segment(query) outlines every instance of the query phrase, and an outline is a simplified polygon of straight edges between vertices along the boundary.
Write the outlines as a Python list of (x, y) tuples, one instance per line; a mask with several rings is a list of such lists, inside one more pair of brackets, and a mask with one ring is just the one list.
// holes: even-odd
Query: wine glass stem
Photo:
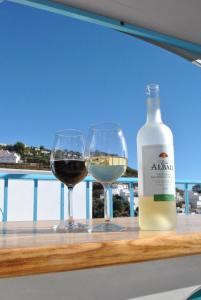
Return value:
[(71, 224), (74, 222), (73, 217), (73, 189), (72, 187), (68, 187), (68, 223)]
[(109, 190), (109, 186), (111, 185), (107, 184), (105, 184), (103, 185), (104, 189), (104, 216), (105, 222), (110, 222), (110, 203)]

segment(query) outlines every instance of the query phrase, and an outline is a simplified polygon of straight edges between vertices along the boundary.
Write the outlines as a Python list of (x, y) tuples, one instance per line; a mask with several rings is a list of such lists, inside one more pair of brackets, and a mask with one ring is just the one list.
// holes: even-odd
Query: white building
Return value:
[(188, 193), (189, 197), (189, 202), (191, 206), (192, 209), (200, 209), (201, 207), (201, 195), (200, 197), (199, 193), (193, 191), (189, 191)]
[(120, 196), (124, 199), (129, 201), (130, 199), (130, 195), (129, 188), (128, 184), (121, 184), (115, 183), (117, 184), (113, 184), (113, 187), (112, 192), (114, 196), (115, 194)]
[(44, 154), (50, 154), (50, 151), (48, 150), (41, 150), (41, 153)]
[[(112, 193), (114, 196), (115, 194), (121, 196), (124, 200), (128, 200), (126, 201), (130, 202), (130, 195), (129, 184), (125, 183), (115, 183), (117, 184), (113, 184), (113, 188)], [(138, 207), (139, 203), (138, 202), (138, 188), (136, 185), (134, 188), (134, 199), (135, 207)]]
[(182, 202), (184, 200), (184, 196), (181, 195), (179, 191), (178, 193), (176, 190), (175, 199), (176, 197), (176, 202)]
[(7, 150), (0, 150), (0, 163), (19, 163), (21, 159), (20, 155), (14, 152), (11, 152)]

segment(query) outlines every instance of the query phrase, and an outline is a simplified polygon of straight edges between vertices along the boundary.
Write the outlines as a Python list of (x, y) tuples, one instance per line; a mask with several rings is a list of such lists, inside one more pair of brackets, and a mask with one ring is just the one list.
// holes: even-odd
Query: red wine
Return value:
[(56, 160), (51, 162), (51, 167), (54, 174), (58, 179), (68, 186), (72, 186), (72, 187), (84, 179), (84, 178), (87, 174), (87, 170), (85, 165), (85, 161), (81, 160), (75, 160), (69, 159), (67, 160)]

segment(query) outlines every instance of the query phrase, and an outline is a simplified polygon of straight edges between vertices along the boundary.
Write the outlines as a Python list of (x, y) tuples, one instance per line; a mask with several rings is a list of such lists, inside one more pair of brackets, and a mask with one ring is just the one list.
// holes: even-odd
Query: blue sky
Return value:
[(201, 69), (173, 54), (144, 42), (118, 32), (94, 25), (21, 5), (5, 2), (0, 5), (0, 104), (1, 110), (0, 143), (13, 143), (21, 141), (29, 145), (43, 145), (51, 148), (54, 132), (59, 129), (70, 128), (82, 129), (86, 134), (91, 124), (103, 121), (119, 122), (125, 133), (128, 145), (129, 155), (129, 165), (137, 168), (136, 153), (136, 137), (138, 129), (142, 126), (146, 117), (145, 85), (151, 82), (159, 83), (161, 88), (161, 105), (163, 121), (173, 130), (175, 145), (176, 178), (201, 179), (201, 136)]

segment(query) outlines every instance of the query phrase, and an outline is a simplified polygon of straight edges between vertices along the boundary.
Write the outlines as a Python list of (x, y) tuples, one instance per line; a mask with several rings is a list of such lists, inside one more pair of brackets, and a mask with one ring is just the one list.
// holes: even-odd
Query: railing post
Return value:
[(134, 205), (134, 188), (133, 183), (129, 183), (130, 198), (130, 217), (134, 217), (135, 216)]
[(8, 178), (5, 178), (4, 181), (4, 201), (3, 216), (3, 222), (7, 222), (7, 218), (8, 202)]
[(34, 179), (34, 197), (33, 212), (33, 221), (36, 222), (37, 220), (37, 215), (38, 199), (38, 179)]
[(86, 181), (86, 219), (89, 220), (90, 218), (90, 182), (88, 181)]
[(189, 200), (188, 187), (188, 183), (185, 183), (184, 186), (184, 190), (185, 190), (184, 194), (185, 206), (185, 214), (189, 214)]
[(61, 183), (60, 188), (60, 220), (63, 221), (64, 219), (64, 185), (65, 184)]
[(113, 197), (112, 190), (112, 186), (110, 186), (109, 189), (109, 207), (110, 205), (109, 210), (110, 214), (110, 218), (113, 218)]

